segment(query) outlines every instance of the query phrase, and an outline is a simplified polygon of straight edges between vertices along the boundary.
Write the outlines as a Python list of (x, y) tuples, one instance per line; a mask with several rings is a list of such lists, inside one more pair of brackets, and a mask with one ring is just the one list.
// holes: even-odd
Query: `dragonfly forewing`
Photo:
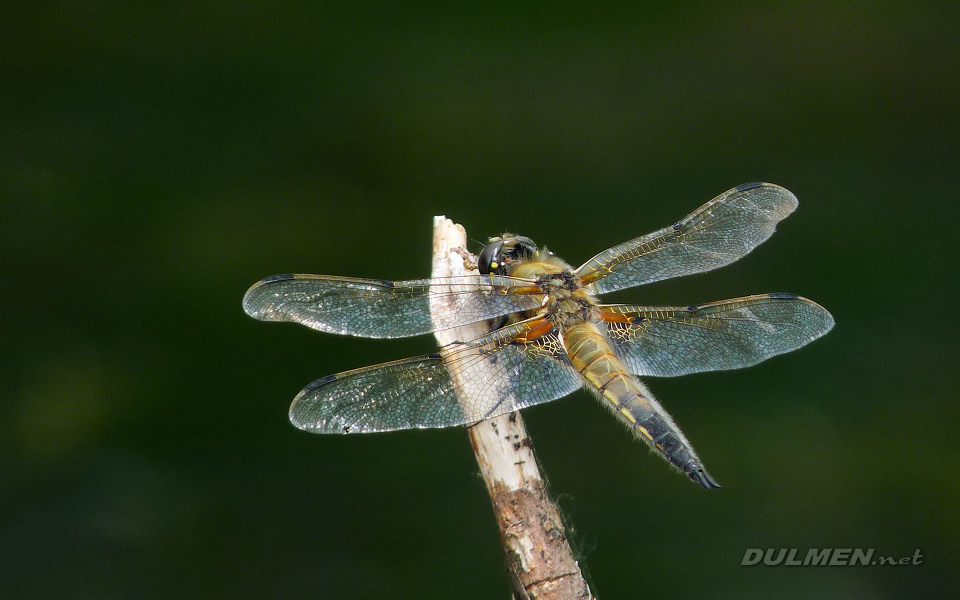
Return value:
[[(392, 281), (300, 274), (286, 274), (269, 277), (251, 287), (244, 296), (243, 306), (248, 315), (263, 321), (286, 321), (295, 322), (325, 332), (375, 338), (393, 338), (420, 335), (436, 330), (456, 327), (538, 307), (542, 297), (525, 293), (531, 289), (528, 280), (496, 275), (471, 276), (391, 282)], [(431, 303), (439, 300), (448, 308), (431, 316)]]
[(777, 223), (794, 211), (798, 205), (796, 197), (786, 189), (770, 183), (751, 183), (738, 186), (715, 198), (675, 224), (611, 248), (595, 256), (578, 268), (575, 273), (584, 285), (591, 285), (596, 293), (604, 293), (670, 278), (709, 271), (729, 264), (743, 257), (772, 235)]

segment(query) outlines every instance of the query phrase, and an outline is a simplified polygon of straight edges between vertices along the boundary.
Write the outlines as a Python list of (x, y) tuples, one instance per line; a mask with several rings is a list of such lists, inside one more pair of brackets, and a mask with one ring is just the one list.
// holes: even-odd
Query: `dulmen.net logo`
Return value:
[(845, 566), (870, 565), (888, 566), (921, 565), (923, 556), (918, 548), (912, 556), (895, 557), (891, 556), (875, 556), (875, 549), (847, 548), (815, 548), (807, 549), (805, 553), (800, 549), (796, 548), (747, 548), (741, 562), (741, 566), (751, 566), (761, 564), (769, 566)]

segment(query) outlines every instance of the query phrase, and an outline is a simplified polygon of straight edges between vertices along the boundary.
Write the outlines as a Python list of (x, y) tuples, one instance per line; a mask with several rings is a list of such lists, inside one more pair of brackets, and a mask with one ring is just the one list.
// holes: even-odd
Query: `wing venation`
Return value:
[[(266, 321), (291, 321), (325, 332), (375, 338), (391, 338), (412, 336), (460, 326), (538, 307), (542, 297), (517, 291), (530, 289), (530, 282), (523, 279), (492, 275), (472, 275), (457, 277), (392, 282), (380, 280), (301, 274), (271, 276), (251, 287), (244, 296), (243, 308), (252, 317)], [(444, 309), (431, 311), (432, 304)]]
[(770, 183), (753, 183), (739, 186), (721, 194), (675, 224), (611, 248), (595, 256), (577, 269), (576, 274), (584, 284), (591, 284), (597, 293), (604, 293), (670, 278), (709, 271), (729, 264), (743, 257), (772, 235), (777, 223), (794, 211), (798, 204), (796, 197), (786, 189)]
[(345, 372), (316, 381), (298, 394), (290, 408), (290, 420), (299, 428), (316, 433), (361, 433), (416, 428), (438, 428), (472, 423), (562, 397), (578, 389), (582, 384), (579, 374), (570, 363), (557, 336), (552, 332), (526, 344), (516, 343), (517, 335), (530, 328), (529, 322), (522, 322), (498, 330), (468, 343), (453, 344), (443, 349), (441, 353), (402, 360)]
[(790, 294), (764, 294), (687, 307), (648, 307), (621, 305), (601, 305), (600, 312), (613, 315), (606, 324), (609, 337), (615, 350), (633, 374), (649, 376), (675, 376), (699, 372), (742, 368), (753, 365), (774, 356), (795, 350), (824, 335), (834, 326), (834, 319), (826, 309), (811, 300)]

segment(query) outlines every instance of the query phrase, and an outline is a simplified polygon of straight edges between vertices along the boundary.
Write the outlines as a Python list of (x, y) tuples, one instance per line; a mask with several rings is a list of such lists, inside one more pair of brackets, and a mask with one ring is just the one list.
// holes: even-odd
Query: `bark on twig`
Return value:
[[(568, 544), (558, 509), (548, 497), (533, 454), (532, 444), (518, 411), (480, 422), (467, 429), (485, 483), (490, 494), (509, 568), (516, 586), (515, 597), (548, 600), (589, 599), (593, 597)], [(433, 278), (466, 274), (463, 258), (466, 246), (466, 235), (463, 227), (443, 217), (434, 217)], [(437, 332), (436, 337), (442, 347), (454, 341), (473, 339), (487, 332), (487, 324), (479, 323), (467, 327)]]

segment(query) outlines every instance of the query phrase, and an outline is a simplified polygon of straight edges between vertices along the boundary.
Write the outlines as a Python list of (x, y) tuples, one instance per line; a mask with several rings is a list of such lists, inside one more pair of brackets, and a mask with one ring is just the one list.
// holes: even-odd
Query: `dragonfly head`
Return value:
[(538, 250), (536, 245), (530, 238), (508, 234), (504, 234), (500, 237), (490, 238), (490, 243), (482, 250), (477, 260), (479, 273), (484, 274), (493, 274), (504, 275), (508, 274), (509, 265), (515, 261), (529, 260), (537, 254)]

